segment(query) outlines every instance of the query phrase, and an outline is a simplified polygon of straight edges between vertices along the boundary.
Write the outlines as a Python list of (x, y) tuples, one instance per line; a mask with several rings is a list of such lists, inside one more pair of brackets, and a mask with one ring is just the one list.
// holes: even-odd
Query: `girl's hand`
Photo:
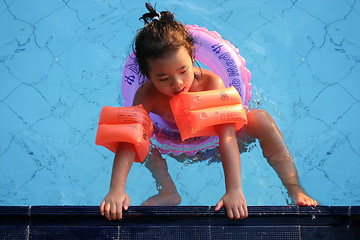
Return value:
[(108, 193), (105, 197), (100, 206), (100, 211), (101, 215), (106, 217), (109, 221), (110, 220), (122, 219), (122, 209), (127, 210), (130, 205), (130, 199), (128, 195), (127, 195), (125, 191), (121, 190), (118, 191), (110, 189)]
[(241, 219), (248, 217), (248, 213), (246, 200), (244, 195), (241, 189), (237, 189), (239, 190), (235, 190), (227, 191), (225, 194), (216, 205), (215, 210), (216, 211), (220, 210), (223, 206), (225, 207), (227, 214), (228, 218), (236, 220)]

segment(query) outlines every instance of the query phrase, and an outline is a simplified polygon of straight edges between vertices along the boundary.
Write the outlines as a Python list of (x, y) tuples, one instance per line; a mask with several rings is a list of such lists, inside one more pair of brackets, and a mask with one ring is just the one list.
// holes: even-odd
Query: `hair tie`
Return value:
[(161, 18), (161, 14), (158, 12), (156, 13), (157, 15), (153, 17), (151, 21), (158, 20), (162, 19)]

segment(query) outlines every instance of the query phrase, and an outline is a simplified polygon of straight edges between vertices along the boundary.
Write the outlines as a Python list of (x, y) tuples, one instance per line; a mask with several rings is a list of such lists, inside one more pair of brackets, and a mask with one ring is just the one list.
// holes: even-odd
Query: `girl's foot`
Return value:
[(167, 193), (169, 192), (160, 191), (158, 194), (153, 196), (149, 198), (140, 205), (143, 206), (176, 206), (180, 204), (181, 202), (181, 196), (177, 193), (179, 192)]
[(299, 186), (294, 186), (288, 189), (288, 191), (289, 195), (293, 202), (295, 204), (299, 206), (314, 206), (318, 205), (318, 202), (314, 199), (307, 195), (303, 189)]

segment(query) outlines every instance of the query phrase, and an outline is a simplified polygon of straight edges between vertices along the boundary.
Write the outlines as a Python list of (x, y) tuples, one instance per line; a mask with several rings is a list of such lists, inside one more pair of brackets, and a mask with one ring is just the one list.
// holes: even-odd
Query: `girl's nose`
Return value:
[(183, 83), (180, 77), (175, 77), (173, 81), (173, 85), (172, 83), (173, 87), (177, 87), (183, 84)]

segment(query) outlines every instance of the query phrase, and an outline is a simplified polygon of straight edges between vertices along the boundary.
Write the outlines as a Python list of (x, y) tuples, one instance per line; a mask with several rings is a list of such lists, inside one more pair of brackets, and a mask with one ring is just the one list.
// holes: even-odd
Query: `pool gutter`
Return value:
[(0, 206), (0, 239), (90, 239), (139, 239), (237, 239), (241, 238), (258, 239), (360, 239), (360, 206), (319, 206), (314, 208), (310, 207), (286, 206), (249, 206), (249, 217), (243, 220), (232, 221), (227, 218), (224, 209), (215, 212), (213, 207), (200, 206), (160, 207), (131, 207), (125, 212), (123, 220), (109, 221), (100, 215), (98, 207), (92, 206)]

